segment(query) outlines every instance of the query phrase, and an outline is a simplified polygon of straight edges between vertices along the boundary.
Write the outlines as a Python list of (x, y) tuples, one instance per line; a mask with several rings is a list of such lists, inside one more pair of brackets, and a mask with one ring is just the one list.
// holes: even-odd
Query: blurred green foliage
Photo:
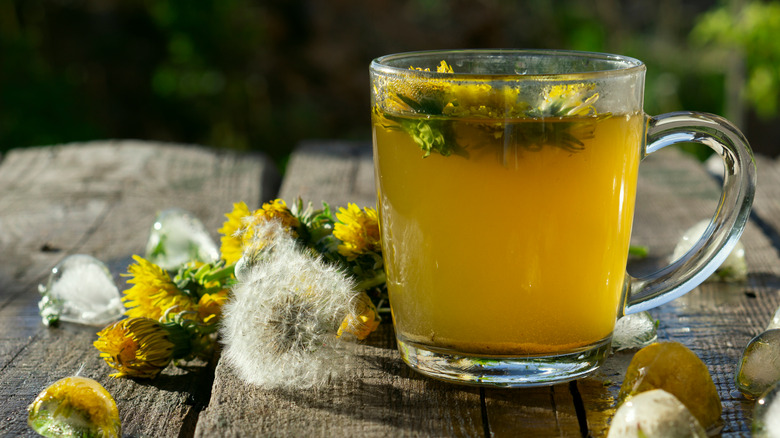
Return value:
[[(288, 0), (70, 0), (0, 0), (0, 149), (104, 138), (141, 138), (265, 152), (281, 163), (299, 141), (313, 138), (370, 139), (368, 65), (372, 58), (392, 52), (443, 48), (522, 47), (607, 51), (637, 57), (649, 64), (645, 108), (649, 114), (685, 109), (723, 113), (726, 71), (706, 61), (709, 51), (691, 48), (689, 35), (699, 15), (718, 5), (715, 0), (559, 0), (531, 2), (508, 0), (402, 0), (391, 2)], [(760, 92), (777, 94), (777, 44), (769, 34), (739, 34), (745, 50), (756, 50), (755, 79), (751, 79), (749, 96)], [(720, 7), (704, 16), (697, 38), (722, 46), (731, 40), (724, 31), (752, 28), (746, 20), (729, 24)], [(776, 47), (764, 64), (761, 51)]]
[(778, 115), (780, 91), (780, 2), (775, 1), (769, 2), (752, 0), (736, 7), (732, 4), (723, 4), (704, 14), (699, 18), (692, 32), (692, 40), (699, 45), (716, 49), (717, 61), (726, 64), (733, 62), (741, 62), (734, 56), (744, 57), (746, 79), (742, 88), (742, 96), (760, 116), (768, 118)]

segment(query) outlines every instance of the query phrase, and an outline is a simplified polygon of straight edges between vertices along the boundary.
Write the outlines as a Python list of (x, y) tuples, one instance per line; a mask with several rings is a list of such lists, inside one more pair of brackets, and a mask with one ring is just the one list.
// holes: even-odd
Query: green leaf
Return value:
[(445, 136), (446, 127), (442, 121), (429, 119), (425, 120), (413, 119), (406, 119), (401, 122), (402, 129), (409, 134), (424, 153), (424, 157), (430, 156), (431, 152), (435, 151), (444, 156), (448, 156), (452, 154), (452, 148), (450, 145), (455, 143), (451, 135)]

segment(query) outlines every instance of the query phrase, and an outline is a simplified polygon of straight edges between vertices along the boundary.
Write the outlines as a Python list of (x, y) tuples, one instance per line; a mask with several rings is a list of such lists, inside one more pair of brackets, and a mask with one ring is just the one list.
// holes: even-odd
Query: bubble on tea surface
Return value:
[(40, 435), (50, 437), (121, 437), (121, 425), (117, 406), (113, 398), (103, 386), (95, 380), (77, 376), (72, 376), (59, 380), (42, 391), (28, 407), (28, 425)]
[[(724, 261), (708, 279), (729, 282), (736, 282), (747, 280), (748, 269), (745, 257), (745, 248), (739, 240), (736, 245)], [(684, 232), (673, 252), (670, 261), (675, 261), (682, 257), (689, 250), (690, 250), (703, 234), (710, 222), (709, 220), (703, 220)]]
[(752, 436), (755, 438), (773, 438), (780, 437), (780, 382), (775, 384), (762, 394), (755, 404), (752, 427)]
[(652, 344), (636, 352), (628, 368), (618, 395), (618, 405), (622, 404), (630, 398), (644, 392), (656, 389), (662, 389), (676, 397), (693, 415), (706, 430), (711, 430), (720, 426), (722, 407), (718, 392), (706, 366), (697, 355), (681, 343), (675, 342), (662, 342)]
[(607, 438), (637, 438), (641, 437), (650, 438), (703, 438), (707, 436), (706, 432), (695, 417), (691, 413), (688, 408), (673, 395), (661, 389), (656, 389), (641, 393), (631, 397), (620, 406), (612, 418)]
[(621, 317), (617, 322), (613, 334), (612, 345), (615, 350), (641, 348), (651, 344), (657, 340), (657, 321), (653, 319), (649, 312), (644, 311)]
[(749, 398), (757, 398), (780, 380), (780, 329), (770, 329), (753, 338), (744, 349), (736, 374), (736, 385), (740, 392)]
[(189, 212), (179, 209), (168, 209), (159, 213), (152, 226), (146, 248), (145, 259), (167, 270), (174, 270), (191, 261), (198, 261), (211, 264), (219, 259), (219, 249), (204, 225), (199, 219)]
[(117, 319), (124, 313), (125, 309), (121, 301), (121, 296), (109, 270), (103, 262), (91, 256), (82, 254), (77, 254), (66, 257), (52, 269), (46, 285), (39, 285), (39, 292), (43, 295), (38, 305), (40, 314), (45, 325), (54, 325), (60, 320), (69, 322), (99, 326), (105, 325)]

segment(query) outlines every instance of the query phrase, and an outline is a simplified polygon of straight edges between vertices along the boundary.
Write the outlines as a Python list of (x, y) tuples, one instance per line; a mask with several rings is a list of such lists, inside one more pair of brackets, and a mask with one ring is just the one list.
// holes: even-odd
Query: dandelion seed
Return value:
[[(269, 332), (269, 346), (278, 354), (283, 354), (297, 349), (302, 351), (311, 350), (314, 346), (310, 345), (315, 338), (313, 327), (307, 327), (315, 323), (316, 313), (310, 302), (297, 295), (293, 295), (283, 299), (283, 302), (275, 304), (271, 311), (267, 324)], [(306, 330), (300, 329), (307, 326)]]

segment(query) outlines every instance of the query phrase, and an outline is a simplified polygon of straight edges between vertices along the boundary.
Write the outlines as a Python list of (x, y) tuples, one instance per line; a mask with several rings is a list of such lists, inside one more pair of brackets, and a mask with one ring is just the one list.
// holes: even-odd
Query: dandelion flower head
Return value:
[(264, 203), (260, 209), (250, 212), (245, 202), (236, 203), (232, 212), (225, 215), (228, 219), (218, 231), (222, 234), (221, 241), (221, 254), (227, 265), (234, 264), (241, 258), (249, 242), (256, 240), (254, 234), (258, 225), (264, 222), (273, 221), (278, 221), (287, 232), (294, 237), (298, 237), (298, 229), (301, 225), (298, 219), (287, 206), (283, 199), (276, 199), (268, 203)]
[(221, 235), (221, 247), (220, 249), (221, 255), (227, 264), (235, 263), (241, 256), (243, 250), (241, 230), (245, 228), (244, 218), (249, 217), (250, 212), (247, 206), (244, 202), (240, 202), (233, 205), (233, 210), (225, 215), (227, 219), (224, 223), (222, 228), (218, 230)]
[(259, 386), (305, 388), (320, 385), (340, 371), (343, 355), (337, 332), (342, 321), (354, 308), (352, 302), (356, 296), (353, 281), (337, 268), (306, 251), (283, 228), (279, 222), (273, 221), (259, 225), (256, 233), (272, 237), (255, 262), (248, 266), (240, 282), (233, 287), (231, 297), (223, 307), (222, 322), (223, 357), (243, 381)]
[(127, 281), (134, 286), (125, 291), (122, 300), (127, 308), (125, 313), (129, 317), (144, 317), (157, 320), (170, 308), (176, 307), (182, 310), (196, 310), (196, 304), (190, 297), (179, 289), (165, 270), (141, 257), (134, 254), (133, 258), (136, 263), (129, 266), (127, 276), (134, 277)]
[(113, 377), (130, 377), (153, 378), (172, 361), (176, 345), (169, 338), (168, 333), (162, 324), (154, 320), (146, 318), (128, 318), (113, 323), (98, 333), (98, 338), (93, 345), (101, 352), (100, 356), (113, 368), (119, 371), (110, 375)]
[(199, 300), (197, 310), (199, 319), (205, 323), (210, 323), (220, 319), (222, 307), (227, 300), (229, 295), (229, 291), (226, 288), (217, 292), (209, 294), (204, 294)]
[(597, 101), (599, 97), (598, 93), (593, 92), (595, 86), (591, 84), (575, 83), (577, 84), (560, 84), (554, 85), (545, 90), (544, 95), (545, 100), (538, 109), (543, 115), (554, 116), (583, 116), (592, 115), (596, 113), (595, 107), (592, 105)]
[(372, 252), (377, 253), (381, 253), (381, 244), (377, 211), (368, 207), (362, 210), (355, 204), (349, 203), (346, 209), (342, 207), (336, 215), (339, 221), (334, 226), (333, 235), (342, 242), (338, 247), (338, 252), (349, 260), (355, 260), (358, 256)]

